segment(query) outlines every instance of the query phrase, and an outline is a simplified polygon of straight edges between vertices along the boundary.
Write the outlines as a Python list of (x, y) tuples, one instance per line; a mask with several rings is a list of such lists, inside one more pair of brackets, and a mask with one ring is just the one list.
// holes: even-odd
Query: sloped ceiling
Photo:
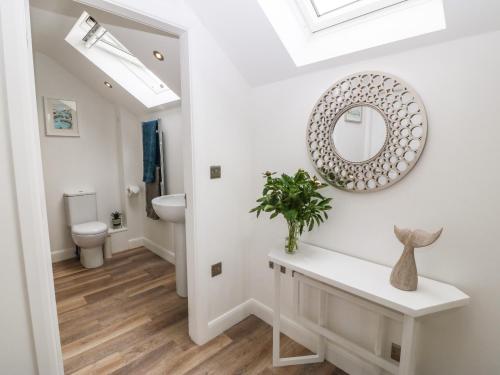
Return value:
[(500, 0), (444, 0), (447, 25), (446, 30), (386, 45), (297, 68), (260, 7), (257, 0), (186, 0), (207, 28), (214, 36), (238, 69), (252, 86), (257, 86), (284, 79), (308, 72), (370, 58), (389, 54), (472, 35), (488, 32), (500, 29)]
[[(170, 87), (177, 95), (181, 96), (180, 87), (179, 42), (177, 37), (145, 26), (74, 2), (70, 0), (30, 0), (30, 6), (33, 49), (50, 57), (102, 96), (111, 102), (126, 108), (137, 115), (141, 115), (149, 111), (144, 105), (122, 88), (64, 40), (67, 34), (83, 11), (86, 11), (96, 19), (117, 38), (152, 71)], [(152, 54), (153, 49), (164, 53), (165, 59), (162, 63), (154, 58)], [(102, 82), (109, 81), (114, 85), (112, 89), (107, 88)]]

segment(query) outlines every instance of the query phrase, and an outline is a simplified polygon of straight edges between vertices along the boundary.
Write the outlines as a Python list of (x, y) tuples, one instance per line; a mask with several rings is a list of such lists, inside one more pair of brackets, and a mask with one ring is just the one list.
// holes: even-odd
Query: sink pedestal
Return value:
[(186, 248), (185, 217), (185, 194), (175, 194), (171, 195), (166, 195), (154, 198), (152, 201), (153, 208), (161, 220), (172, 223), (174, 227), (174, 240), (175, 260), (176, 284), (177, 294), (181, 297), (187, 297), (187, 271)]
[(176, 284), (176, 289), (178, 296), (186, 298), (187, 296), (187, 271), (186, 248), (186, 242), (185, 223), (174, 223), (174, 248), (175, 252)]

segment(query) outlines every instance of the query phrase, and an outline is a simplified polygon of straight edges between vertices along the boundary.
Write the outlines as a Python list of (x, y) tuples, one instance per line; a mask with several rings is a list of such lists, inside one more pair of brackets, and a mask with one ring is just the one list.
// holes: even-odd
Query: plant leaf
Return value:
[(328, 186), (319, 180), (316, 176), (312, 176), (305, 170), (299, 169), (294, 175), (290, 176), (284, 173), (278, 176), (273, 172), (266, 172), (263, 176), (265, 181), (261, 196), (257, 200), (258, 206), (253, 208), (250, 212), (256, 212), (258, 218), (262, 211), (270, 213), (270, 219), (274, 219), (281, 213), (288, 222), (294, 222), (298, 227), (299, 232), (302, 233), (305, 228), (312, 230), (315, 225), (319, 225), (323, 222), (328, 219), (327, 211), (331, 209), (332, 198), (323, 196), (318, 190)]

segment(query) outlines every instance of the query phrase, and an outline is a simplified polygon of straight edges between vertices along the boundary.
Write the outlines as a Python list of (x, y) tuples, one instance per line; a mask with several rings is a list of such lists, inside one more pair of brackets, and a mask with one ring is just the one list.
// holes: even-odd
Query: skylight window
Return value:
[(296, 66), (302, 66), (399, 41), (446, 29), (446, 24), (443, 0), (271, 0), (257, 0)]
[(355, 19), (384, 9), (406, 1), (408, 0), (296, 0), (299, 7), (308, 25), (312, 32), (317, 32)]
[(150, 70), (135, 56), (115, 37), (85, 11), (80, 17), (66, 37), (66, 41), (70, 44), (116, 82), (148, 108), (154, 107), (174, 101), (179, 100), (178, 96), (158, 77)]

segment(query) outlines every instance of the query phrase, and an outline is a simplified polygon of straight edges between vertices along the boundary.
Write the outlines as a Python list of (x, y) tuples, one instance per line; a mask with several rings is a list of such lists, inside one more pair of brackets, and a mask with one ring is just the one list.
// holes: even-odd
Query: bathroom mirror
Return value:
[(427, 118), (424, 105), (414, 90), (402, 80), (384, 72), (361, 72), (346, 77), (333, 85), (319, 98), (310, 115), (307, 131), (307, 146), (312, 161), (316, 169), (327, 182), (340, 189), (355, 192), (366, 192), (379, 190), (390, 186), (399, 181), (413, 168), (420, 156), (425, 145), (427, 133)]
[(350, 107), (338, 118), (336, 123), (332, 130), (332, 142), (338, 154), (344, 159), (351, 162), (362, 162), (371, 159), (381, 151), (385, 143), (387, 136), (387, 130), (386, 121), (381, 112), (371, 106), (365, 105)]

